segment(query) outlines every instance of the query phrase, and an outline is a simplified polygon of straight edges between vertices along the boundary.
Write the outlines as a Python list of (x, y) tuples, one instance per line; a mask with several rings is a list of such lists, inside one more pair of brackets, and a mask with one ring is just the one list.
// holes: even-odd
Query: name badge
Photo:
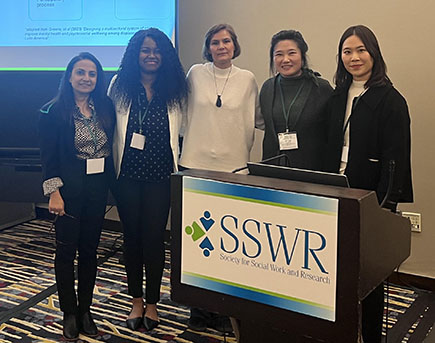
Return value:
[(347, 146), (343, 146), (342, 151), (341, 161), (347, 163), (348, 161), (349, 147)]
[(285, 132), (283, 133), (278, 133), (279, 146), (280, 150), (293, 150), (298, 149), (298, 145), (297, 134), (296, 132)]
[(140, 150), (144, 150), (145, 144), (145, 136), (141, 134), (137, 133), (133, 133), (132, 139), (131, 142), (130, 147)]
[(98, 158), (96, 159), (87, 159), (86, 162), (86, 173), (89, 174), (94, 174), (103, 173), (104, 171), (105, 158)]

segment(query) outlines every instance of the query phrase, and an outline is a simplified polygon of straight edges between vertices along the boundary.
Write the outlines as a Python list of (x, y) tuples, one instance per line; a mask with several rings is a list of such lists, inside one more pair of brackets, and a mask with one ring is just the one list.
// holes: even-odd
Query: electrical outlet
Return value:
[(411, 231), (414, 232), (422, 232), (421, 221), (421, 215), (420, 213), (406, 212), (402, 212), (402, 216), (410, 219), (411, 225)]

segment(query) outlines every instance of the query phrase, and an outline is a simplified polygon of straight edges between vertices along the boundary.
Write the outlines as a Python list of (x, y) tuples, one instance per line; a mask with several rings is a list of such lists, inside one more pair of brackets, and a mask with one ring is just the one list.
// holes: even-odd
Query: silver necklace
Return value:
[(215, 103), (217, 107), (221, 107), (222, 105), (222, 101), (221, 96), (222, 96), (229, 78), (232, 70), (232, 64), (231, 66), (227, 76), (221, 92), (219, 95), (217, 88), (217, 83), (215, 73), (215, 67), (213, 62), (212, 67), (213, 65), (213, 71), (215, 86), (215, 91), (217, 96), (216, 103)]

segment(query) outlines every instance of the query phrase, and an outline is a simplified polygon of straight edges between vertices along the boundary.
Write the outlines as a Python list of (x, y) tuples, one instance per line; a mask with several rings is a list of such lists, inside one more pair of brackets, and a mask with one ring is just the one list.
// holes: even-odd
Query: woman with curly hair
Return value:
[[(143, 324), (147, 330), (152, 330), (160, 323), (156, 305), (159, 300), (161, 280), (164, 266), (164, 234), (170, 206), (170, 174), (177, 170), (178, 148), (178, 135), (181, 122), (181, 111), (188, 89), (183, 69), (172, 43), (164, 33), (155, 28), (137, 31), (130, 40), (123, 57), (119, 70), (112, 80), (108, 93), (115, 103), (116, 115), (116, 124), (113, 149), (116, 177), (114, 192), (124, 232), (124, 258), (128, 282), (128, 291), (132, 298), (132, 308), (126, 322), (129, 329), (136, 330)], [(146, 280), (145, 307), (143, 296), (143, 269), (145, 265)]]

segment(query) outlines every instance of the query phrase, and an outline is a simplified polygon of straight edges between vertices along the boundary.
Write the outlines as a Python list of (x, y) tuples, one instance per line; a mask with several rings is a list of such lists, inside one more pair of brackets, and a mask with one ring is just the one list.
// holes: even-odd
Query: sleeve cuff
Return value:
[(60, 177), (55, 177), (44, 181), (43, 184), (43, 190), (44, 196), (48, 196), (60, 188), (64, 185)]

